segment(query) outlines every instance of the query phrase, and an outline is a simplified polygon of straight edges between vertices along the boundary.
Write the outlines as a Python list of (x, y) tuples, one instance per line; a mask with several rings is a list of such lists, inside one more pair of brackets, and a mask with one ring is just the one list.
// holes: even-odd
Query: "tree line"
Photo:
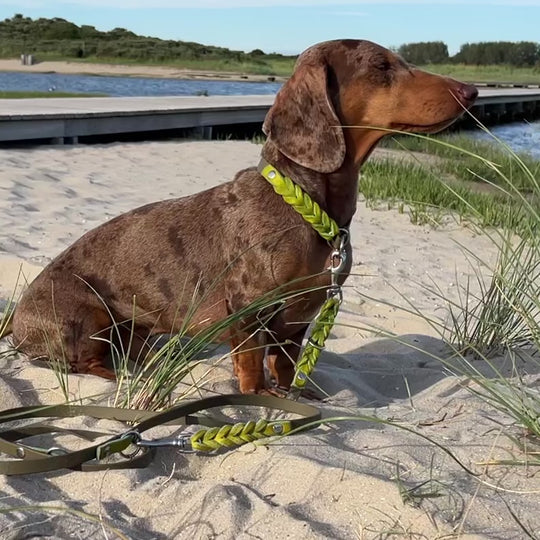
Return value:
[[(0, 57), (17, 56), (22, 53), (36, 55), (40, 57), (124, 59), (138, 61), (163, 62), (179, 60), (218, 60), (223, 63), (249, 63), (252, 67), (260, 65), (262, 71), (270, 60), (291, 61), (291, 69), (294, 57), (274, 53), (266, 54), (258, 48), (250, 52), (237, 51), (222, 47), (209, 46), (191, 42), (169, 40), (140, 36), (123, 28), (116, 28), (107, 32), (97, 30), (94, 26), (86, 25), (79, 26), (62, 18), (41, 18), (34, 20), (21, 14), (17, 14), (0, 22)], [(502, 64), (519, 67), (540, 67), (540, 44), (533, 42), (493, 42), (465, 43), (453, 57), (449, 55), (447, 45), (441, 41), (402, 44), (396, 51), (409, 62), (418, 65), (452, 63), (475, 65), (485, 65)]]
[(506, 65), (518, 67), (540, 67), (540, 43), (524, 41), (518, 42), (493, 42), (465, 43), (455, 55), (449, 56), (447, 45), (439, 40), (435, 42), (423, 42), (403, 44), (396, 50), (406, 61), (418, 65), (451, 63), (473, 65)]

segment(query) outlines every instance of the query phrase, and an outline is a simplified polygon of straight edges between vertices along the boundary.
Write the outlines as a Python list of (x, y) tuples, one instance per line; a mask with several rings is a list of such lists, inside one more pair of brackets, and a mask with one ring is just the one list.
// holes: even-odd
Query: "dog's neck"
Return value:
[(296, 163), (284, 155), (271, 141), (266, 141), (262, 151), (262, 157), (284, 175), (289, 177), (296, 183), (334, 219), (340, 227), (348, 226), (355, 212), (358, 193), (358, 183), (359, 169), (347, 158), (338, 170), (332, 173), (322, 173), (314, 171)]

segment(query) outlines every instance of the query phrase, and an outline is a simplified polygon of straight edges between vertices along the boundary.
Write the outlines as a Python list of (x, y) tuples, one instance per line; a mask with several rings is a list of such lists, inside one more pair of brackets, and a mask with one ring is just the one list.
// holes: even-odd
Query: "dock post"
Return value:
[(211, 126), (204, 126), (202, 129), (202, 136), (203, 140), (210, 140), (212, 139), (213, 127)]

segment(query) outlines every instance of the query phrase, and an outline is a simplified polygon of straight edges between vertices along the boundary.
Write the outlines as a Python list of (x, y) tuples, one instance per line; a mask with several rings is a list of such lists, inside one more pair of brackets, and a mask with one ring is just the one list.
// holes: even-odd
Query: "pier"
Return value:
[[(119, 134), (155, 134), (161, 132), (174, 134), (175, 130), (188, 130), (204, 138), (211, 138), (215, 128), (226, 126), (260, 125), (274, 100), (274, 95), (260, 96), (192, 96), (109, 98), (47, 98), (25, 99), (0, 99), (0, 142), (13, 141), (46, 141), (56, 143), (77, 143), (80, 138)], [(487, 124), (500, 123), (524, 119), (532, 120), (540, 117), (540, 88), (479, 88), (479, 97), (471, 113)]]

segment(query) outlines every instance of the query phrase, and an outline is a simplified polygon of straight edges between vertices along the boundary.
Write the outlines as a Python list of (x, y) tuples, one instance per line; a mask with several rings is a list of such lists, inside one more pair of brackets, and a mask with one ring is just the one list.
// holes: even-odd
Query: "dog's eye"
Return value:
[(392, 64), (389, 60), (387, 56), (380, 54), (382, 55), (377, 55), (372, 58), (370, 63), (372, 68), (376, 69), (383, 72), (391, 71), (393, 68)]
[(379, 84), (386, 86), (390, 85), (392, 83), (395, 73), (395, 67), (393, 63), (389, 61), (386, 57), (380, 56), (373, 62), (372, 66), (373, 72), (372, 70), (373, 75), (379, 82)]
[(382, 60), (384, 61), (381, 61), (378, 67), (380, 70), (385, 71), (389, 71), (393, 68), (392, 67), (391, 63), (387, 60)]

